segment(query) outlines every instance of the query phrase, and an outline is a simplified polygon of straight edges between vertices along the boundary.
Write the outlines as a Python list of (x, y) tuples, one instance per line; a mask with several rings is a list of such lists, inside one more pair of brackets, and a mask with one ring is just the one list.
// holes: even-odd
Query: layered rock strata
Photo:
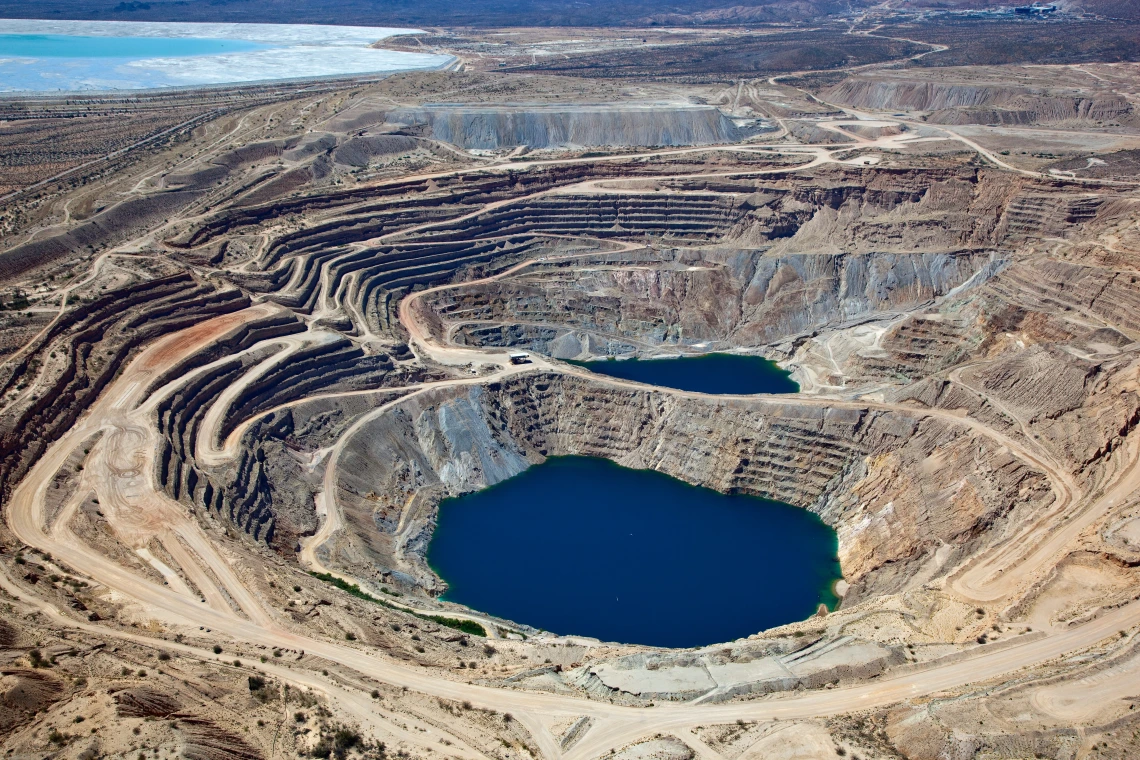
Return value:
[(0, 431), (0, 473), (6, 488), (11, 488), (52, 442), (61, 436), (100, 394), (137, 350), (162, 336), (190, 327), (209, 317), (234, 311), (249, 305), (248, 298), (240, 291), (199, 284), (186, 274), (147, 281), (118, 290), (65, 313), (34, 341), (18, 359), (10, 360), (4, 368), (0, 394), (12, 393)]
[[(621, 387), (579, 376), (530, 374), (481, 387), (420, 392), (360, 428), (345, 445), (336, 474), (337, 499), (350, 525), (370, 528), (346, 533), (332, 557), (339, 566), (380, 566), (406, 572), (417, 583), (438, 590), (439, 584), (422, 559), (434, 520), (434, 505), (440, 498), (491, 485), (550, 455), (603, 456), (630, 467), (655, 469), (694, 484), (785, 501), (814, 510), (838, 531), (844, 576), (857, 585), (886, 565), (914, 560), (941, 543), (957, 545), (998, 526), (1017, 505), (1025, 512), (1048, 504), (1052, 497), (1044, 475), (985, 437), (944, 419), (865, 408), (832, 408), (781, 401), (702, 398)], [(931, 458), (941, 462), (936, 474), (928, 472)], [(899, 484), (919, 482), (918, 490)]]

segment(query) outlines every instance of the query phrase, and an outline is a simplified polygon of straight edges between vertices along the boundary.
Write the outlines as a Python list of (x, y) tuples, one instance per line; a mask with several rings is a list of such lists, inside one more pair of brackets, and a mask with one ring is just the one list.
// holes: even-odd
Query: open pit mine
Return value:
[[(385, 39), (385, 45), (452, 61), (446, 70), (209, 88), (7, 96), (0, 117), (0, 758), (267, 760), (282, 757), (490, 760), (1140, 758), (1140, 87), (1137, 64), (1086, 60), (968, 62), (985, 29), (970, 15), (959, 38), (884, 4), (815, 31), (712, 29), (447, 31)], [(822, 559), (763, 563), (793, 528), (736, 528), (730, 509), (793, 509)], [(706, 354), (779, 377), (777, 392), (716, 393), (700, 383)], [(448, 538), (470, 566), (497, 568), (494, 608), (432, 545), (467, 510)], [(614, 505), (586, 510), (539, 478), (548, 462), (593, 473), (577, 484)], [(607, 473), (651, 478), (662, 495), (660, 530), (636, 483), (615, 497)], [(1067, 6), (1046, 18), (987, 15), (984, 23), (1084, 29)], [(784, 617), (754, 629), (807, 571), (819, 576)], [(818, 35), (818, 50), (849, 50), (838, 64), (791, 55)], [(648, 511), (609, 545), (624, 500)], [(511, 496), (509, 525), (474, 509)], [(629, 640), (607, 641), (600, 622), (637, 624)], [(597, 368), (635, 360), (649, 382)], [(642, 574), (617, 593), (597, 586), (629, 570)], [(654, 367), (687, 367), (676, 382), (653, 381)], [(632, 613), (636, 594), (649, 586), (657, 605)], [(568, 618), (576, 588), (599, 593)], [(742, 75), (747, 51), (770, 51)]]

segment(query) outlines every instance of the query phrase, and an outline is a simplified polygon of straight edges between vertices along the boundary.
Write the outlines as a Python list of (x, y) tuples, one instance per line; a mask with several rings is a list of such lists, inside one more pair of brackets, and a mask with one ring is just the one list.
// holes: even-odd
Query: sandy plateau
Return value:
[[(656, 59), (708, 61), (753, 43), (738, 30), (431, 31), (392, 45), (455, 58), (452, 70), (286, 85), (66, 99), (31, 98), (0, 103), (0, 278), (0, 750), (6, 758), (250, 760), (305, 756), (557, 760), (755, 760), (775, 758), (1137, 758), (1140, 750), (1140, 249), (1140, 68), (1136, 64), (926, 65), (954, 45), (879, 34), (871, 10), (834, 35), (854, 46), (846, 65), (787, 71), (643, 75)], [(546, 631), (439, 600), (446, 586), (424, 559), (441, 499), (491, 486), (555, 455), (594, 455), (710, 488), (777, 499), (814, 512), (838, 534), (842, 604), (805, 620), (708, 647), (674, 651)], [(567, 360), (700, 354), (713, 351), (763, 355), (791, 371), (801, 393), (720, 397), (596, 375)]]

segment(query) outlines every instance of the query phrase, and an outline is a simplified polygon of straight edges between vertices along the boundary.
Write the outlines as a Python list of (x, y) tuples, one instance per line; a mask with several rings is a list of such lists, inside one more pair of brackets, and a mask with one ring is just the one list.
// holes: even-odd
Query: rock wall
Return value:
[[(456, 323), (475, 323), (456, 332), (459, 341), (473, 345), (521, 345), (571, 358), (601, 347), (601, 353), (622, 353), (621, 338), (658, 345), (687, 345), (709, 341), (741, 346), (764, 345), (873, 312), (912, 309), (967, 283), (980, 284), (1002, 268), (1004, 257), (986, 253), (875, 254), (770, 256), (761, 251), (724, 249), (704, 252), (666, 251), (660, 256), (672, 266), (600, 266), (571, 271), (554, 270), (521, 279), (441, 293), (434, 305), (441, 318)], [(566, 336), (582, 332), (620, 341), (614, 347), (599, 339), (589, 346), (581, 336), (570, 340)], [(525, 323), (528, 328), (484, 326), (481, 322)]]
[(1018, 86), (985, 81), (968, 82), (911, 80), (893, 77), (851, 77), (824, 91), (823, 98), (829, 102), (880, 111), (930, 111), (929, 120), (935, 123), (960, 124), (1034, 124), (1077, 120), (1100, 121), (1132, 121), (1135, 117), (1133, 106), (1124, 98), (1083, 93), (1075, 90), (1052, 91), (1047, 88)]

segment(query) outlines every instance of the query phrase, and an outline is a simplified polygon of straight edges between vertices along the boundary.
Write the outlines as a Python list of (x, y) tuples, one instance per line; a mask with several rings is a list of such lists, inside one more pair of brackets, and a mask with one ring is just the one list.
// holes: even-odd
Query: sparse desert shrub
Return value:
[(336, 730), (333, 737), (338, 756), (361, 743), (361, 738), (360, 734), (353, 730), (342, 726)]
[[(320, 739), (310, 752), (311, 756), (324, 759), (331, 757), (343, 758), (351, 749), (365, 745), (363, 739), (357, 731), (347, 726), (337, 724), (330, 727), (327, 731), (323, 731)], [(381, 755), (383, 751), (381, 747)]]

